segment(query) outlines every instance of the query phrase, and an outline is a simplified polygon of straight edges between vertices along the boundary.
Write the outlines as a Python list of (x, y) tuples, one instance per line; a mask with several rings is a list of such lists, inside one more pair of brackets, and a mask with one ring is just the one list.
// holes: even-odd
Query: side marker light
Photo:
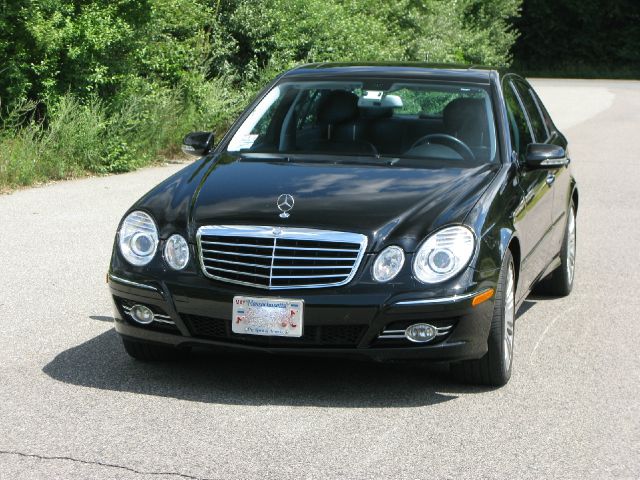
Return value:
[(495, 292), (495, 290), (494, 289), (490, 289), (477, 295), (473, 298), (472, 302), (472, 306), (475, 307), (481, 304), (490, 299), (494, 296)]

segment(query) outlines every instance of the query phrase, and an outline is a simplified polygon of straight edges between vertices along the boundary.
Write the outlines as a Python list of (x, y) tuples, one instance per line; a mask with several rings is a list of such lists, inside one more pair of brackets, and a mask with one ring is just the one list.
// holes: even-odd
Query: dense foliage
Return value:
[(543, 73), (562, 72), (568, 75), (589, 76), (617, 76), (640, 77), (640, 1), (634, 0), (524, 0), (521, 17), (515, 23), (521, 35), (514, 48), (514, 55), (518, 66), (526, 70)]
[(182, 135), (195, 127), (222, 132), (257, 89), (279, 72), (298, 63), (322, 61), (426, 60), (434, 62), (457, 62), (503, 64), (509, 63), (509, 50), (516, 36), (509, 26), (509, 19), (517, 14), (519, 0), (249, 0), (0, 0), (0, 188), (88, 172), (109, 172), (129, 170), (164, 155), (172, 155)]

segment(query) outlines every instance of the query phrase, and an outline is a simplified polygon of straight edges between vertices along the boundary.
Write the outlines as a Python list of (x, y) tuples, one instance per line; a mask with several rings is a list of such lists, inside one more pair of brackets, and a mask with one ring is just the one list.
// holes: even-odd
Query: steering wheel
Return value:
[(438, 144), (446, 146), (452, 149), (462, 156), (464, 161), (472, 162), (476, 162), (477, 160), (472, 150), (461, 140), (451, 135), (437, 133), (439, 134), (429, 134), (420, 138), (415, 142), (414, 142), (409, 151), (423, 144)]

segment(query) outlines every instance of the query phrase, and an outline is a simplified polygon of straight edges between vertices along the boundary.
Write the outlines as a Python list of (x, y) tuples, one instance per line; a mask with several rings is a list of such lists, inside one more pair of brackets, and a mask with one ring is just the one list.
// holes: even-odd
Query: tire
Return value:
[(127, 354), (133, 358), (140, 361), (157, 361), (178, 360), (186, 358), (189, 353), (189, 349), (180, 349), (170, 346), (160, 345), (137, 341), (122, 337), (122, 340), (124, 348)]
[(457, 380), (464, 383), (492, 386), (504, 386), (509, 380), (512, 372), (515, 317), (515, 270), (511, 252), (507, 251), (503, 260), (496, 291), (493, 315), (488, 340), (488, 352), (479, 359), (451, 364), (451, 374)]
[(554, 270), (546, 279), (544, 279), (536, 289), (537, 292), (547, 295), (560, 297), (569, 295), (572, 291), (575, 274), (576, 242), (577, 238), (576, 227), (576, 212), (573, 203), (570, 206), (565, 229), (565, 233), (560, 253), (561, 265)]

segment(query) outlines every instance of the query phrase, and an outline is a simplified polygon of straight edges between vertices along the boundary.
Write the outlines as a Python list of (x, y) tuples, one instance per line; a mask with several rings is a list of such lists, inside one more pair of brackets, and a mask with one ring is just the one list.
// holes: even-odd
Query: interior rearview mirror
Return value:
[(556, 168), (566, 166), (569, 162), (563, 147), (557, 145), (547, 144), (528, 144), (525, 161), (528, 169), (537, 169)]
[(195, 156), (202, 156), (208, 153), (212, 148), (214, 144), (214, 136), (213, 132), (192, 132), (184, 137), (182, 145), (182, 151), (187, 154)]

